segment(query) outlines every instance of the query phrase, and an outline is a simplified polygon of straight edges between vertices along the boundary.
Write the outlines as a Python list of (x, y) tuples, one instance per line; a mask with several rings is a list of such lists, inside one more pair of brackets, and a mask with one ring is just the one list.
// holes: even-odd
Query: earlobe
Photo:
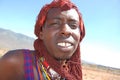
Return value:
[(43, 39), (43, 32), (41, 31), (40, 30), (39, 37), (42, 41)]

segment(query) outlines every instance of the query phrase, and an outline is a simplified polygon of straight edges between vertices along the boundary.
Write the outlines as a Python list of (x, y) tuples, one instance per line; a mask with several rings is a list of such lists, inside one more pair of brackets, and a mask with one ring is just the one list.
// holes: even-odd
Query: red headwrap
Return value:
[[(80, 51), (80, 44), (74, 54), (70, 59), (68, 62), (68, 64), (69, 72), (66, 71), (62, 68), (60, 63), (48, 55), (42, 40), (38, 38), (39, 39), (36, 39), (34, 43), (34, 47), (37, 52), (38, 52), (39, 56), (44, 56), (49, 65), (57, 72), (63, 77), (64, 77), (68, 80), (82, 80), (82, 71), (81, 66)], [(48, 11), (52, 8), (58, 8), (58, 7), (62, 9), (63, 11), (68, 10), (72, 8), (74, 8), (78, 13), (80, 21), (79, 25), (80, 29), (80, 41), (82, 40), (85, 34), (84, 24), (82, 18), (82, 17), (77, 7), (69, 0), (53, 0), (50, 4), (46, 4), (41, 10), (38, 16), (38, 18), (35, 25), (35, 35), (38, 37), (39, 37), (39, 34), (42, 29), (41, 29), (43, 26), (45, 22)]]

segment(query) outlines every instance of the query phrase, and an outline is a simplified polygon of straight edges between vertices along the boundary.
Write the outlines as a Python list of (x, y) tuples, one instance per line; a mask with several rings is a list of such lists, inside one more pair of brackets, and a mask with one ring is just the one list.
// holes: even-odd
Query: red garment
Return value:
[(25, 73), (24, 77), (25, 75), (25, 80), (34, 80), (34, 76), (32, 62), (32, 57), (29, 51), (30, 50), (23, 50), (24, 56), (24, 69)]

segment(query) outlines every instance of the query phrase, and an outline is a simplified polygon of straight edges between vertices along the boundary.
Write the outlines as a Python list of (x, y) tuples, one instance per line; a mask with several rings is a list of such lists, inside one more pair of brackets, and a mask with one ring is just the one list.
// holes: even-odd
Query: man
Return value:
[(81, 15), (79, 12), (77, 7), (69, 0), (55, 0), (49, 4), (45, 5), (41, 10), (38, 16), (38, 18), (35, 25), (35, 35), (39, 38), (35, 40), (34, 45), (35, 50), (34, 51), (28, 50), (16, 50), (10, 51), (1, 58), (0, 63), (0, 80), (82, 80), (82, 71), (81, 67), (80, 50), (80, 46), (79, 44), (83, 38), (85, 34), (84, 26)]

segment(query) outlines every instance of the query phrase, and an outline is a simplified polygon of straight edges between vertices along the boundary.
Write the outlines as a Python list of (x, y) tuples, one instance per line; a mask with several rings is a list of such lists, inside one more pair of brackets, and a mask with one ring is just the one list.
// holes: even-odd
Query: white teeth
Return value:
[(70, 43), (66, 43), (66, 46), (71, 46), (71, 44)]
[(57, 44), (57, 45), (64, 47), (68, 47), (72, 45), (69, 43), (62, 42)]

